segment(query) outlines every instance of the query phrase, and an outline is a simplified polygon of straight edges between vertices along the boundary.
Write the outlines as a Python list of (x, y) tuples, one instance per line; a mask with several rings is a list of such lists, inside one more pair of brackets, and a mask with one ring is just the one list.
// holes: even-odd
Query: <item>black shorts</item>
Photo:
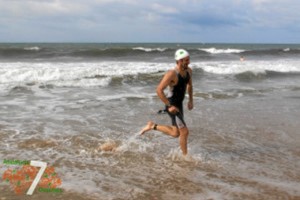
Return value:
[(166, 106), (166, 110), (171, 119), (172, 125), (175, 126), (180, 129), (186, 127), (186, 124), (184, 120), (183, 110), (182, 105), (180, 106), (176, 106), (179, 110), (179, 112), (178, 112), (174, 114), (173, 114), (169, 112), (167, 107)]

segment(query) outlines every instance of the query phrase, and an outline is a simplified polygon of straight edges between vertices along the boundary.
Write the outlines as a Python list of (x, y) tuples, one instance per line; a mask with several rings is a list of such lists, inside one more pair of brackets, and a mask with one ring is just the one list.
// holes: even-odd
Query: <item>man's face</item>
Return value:
[(180, 60), (180, 66), (182, 70), (187, 70), (188, 68), (189, 63), (190, 65), (190, 57), (188, 57), (190, 56), (186, 57)]

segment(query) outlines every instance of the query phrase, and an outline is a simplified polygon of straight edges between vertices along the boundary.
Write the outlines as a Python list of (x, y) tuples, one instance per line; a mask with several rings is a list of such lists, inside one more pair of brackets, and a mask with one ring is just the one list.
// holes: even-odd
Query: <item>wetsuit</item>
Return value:
[(174, 126), (177, 126), (178, 128), (182, 128), (186, 126), (186, 124), (184, 120), (183, 110), (183, 106), (182, 103), (185, 97), (186, 89), (188, 83), (190, 79), (190, 77), (189, 72), (187, 72), (185, 77), (182, 77), (178, 71), (176, 71), (177, 77), (178, 77), (178, 81), (176, 85), (172, 87), (168, 88), (170, 89), (167, 97), (171, 105), (172, 105), (178, 108), (179, 110), (180, 111), (174, 114), (168, 112), (168, 108), (165, 109), (171, 118), (173, 127)]

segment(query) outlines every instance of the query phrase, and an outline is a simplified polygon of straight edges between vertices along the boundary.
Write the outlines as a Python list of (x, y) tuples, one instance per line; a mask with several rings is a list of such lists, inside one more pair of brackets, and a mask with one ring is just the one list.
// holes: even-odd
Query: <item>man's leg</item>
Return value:
[(183, 155), (187, 155), (187, 144), (189, 131), (187, 127), (186, 126), (180, 129), (179, 130), (180, 134), (179, 137), (180, 147), (182, 151)]
[(149, 121), (146, 126), (142, 129), (141, 134), (142, 135), (146, 132), (152, 130), (154, 130), (154, 126), (156, 125), (156, 130), (171, 136), (174, 137), (178, 137), (179, 135), (179, 141), (181, 150), (183, 154), (183, 155), (187, 155), (187, 144), (189, 131), (187, 127), (185, 126), (179, 129), (175, 126), (158, 125), (154, 123), (151, 121)]
[(142, 129), (140, 134), (142, 135), (146, 132), (152, 130), (154, 130), (154, 126), (156, 125), (156, 130), (171, 136), (174, 137), (178, 137), (179, 135), (179, 131), (177, 127), (176, 126), (172, 126), (160, 125), (156, 124), (151, 121), (149, 121), (146, 126)]
[(180, 111), (174, 114), (168, 112), (168, 114), (171, 118), (172, 124), (172, 126), (160, 125), (156, 124), (151, 121), (148, 122), (146, 126), (142, 129), (141, 134), (141, 135), (148, 131), (153, 130), (157, 130), (173, 137), (179, 137), (180, 148), (181, 148), (183, 155), (187, 155), (187, 143), (189, 131), (184, 120), (182, 106), (178, 108)]

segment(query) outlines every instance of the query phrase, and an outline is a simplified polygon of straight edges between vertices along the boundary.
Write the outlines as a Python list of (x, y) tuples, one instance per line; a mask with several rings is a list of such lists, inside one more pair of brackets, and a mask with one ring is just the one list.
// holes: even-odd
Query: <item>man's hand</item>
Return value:
[(189, 101), (187, 106), (189, 110), (192, 110), (193, 108), (193, 102), (191, 101)]
[(175, 114), (180, 111), (179, 110), (178, 108), (174, 106), (170, 106), (169, 108), (168, 106), (168, 111), (173, 114)]

